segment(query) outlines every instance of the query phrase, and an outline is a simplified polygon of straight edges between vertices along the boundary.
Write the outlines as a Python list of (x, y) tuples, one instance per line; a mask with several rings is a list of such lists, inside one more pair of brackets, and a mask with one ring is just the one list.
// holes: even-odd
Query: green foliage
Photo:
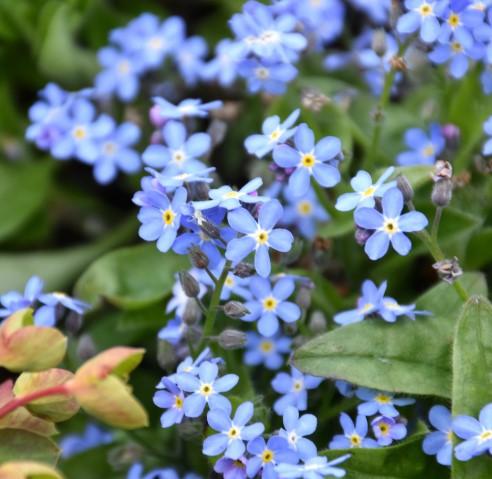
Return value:
[(0, 429), (0, 464), (9, 461), (23, 461), (21, 460), (35, 461), (55, 465), (59, 457), (60, 451), (55, 442), (47, 437), (29, 431), (17, 429)]

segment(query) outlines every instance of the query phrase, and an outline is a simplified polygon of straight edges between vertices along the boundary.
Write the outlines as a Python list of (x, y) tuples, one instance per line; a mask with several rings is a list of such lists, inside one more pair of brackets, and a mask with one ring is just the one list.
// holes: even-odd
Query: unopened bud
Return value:
[(284, 330), (286, 334), (290, 336), (294, 336), (298, 331), (298, 327), (296, 322), (292, 322), (294, 323), (284, 323)]
[(225, 136), (227, 132), (227, 124), (226, 122), (216, 118), (211, 121), (209, 128), (208, 126), (207, 132), (211, 138), (212, 142), (212, 146), (214, 147), (218, 145), (224, 141)]
[(185, 271), (180, 271), (178, 275), (181, 286), (186, 296), (190, 298), (194, 298), (198, 297), (200, 291), (200, 287), (198, 282), (189, 272)]
[(209, 257), (197, 246), (195, 245), (190, 248), (189, 255), (191, 262), (193, 266), (199, 269), (204, 269), (208, 267), (209, 263)]
[(382, 29), (378, 29), (373, 33), (372, 40), (372, 48), (375, 53), (380, 57), (384, 57), (387, 51), (387, 45), (386, 32)]
[(195, 325), (191, 325), (193, 326), (187, 326), (185, 332), (184, 330), (184, 335), (187, 341), (193, 343), (197, 342), (201, 339), (202, 335), (202, 330), (199, 326)]
[(232, 274), (240, 278), (246, 278), (250, 277), (255, 274), (255, 270), (253, 266), (251, 264), (243, 262), (241, 262), (233, 269)]
[(225, 314), (229, 317), (233, 319), (240, 319), (249, 314), (250, 312), (244, 305), (244, 304), (238, 301), (229, 301), (223, 306), (223, 310)]
[(434, 171), (432, 176), (433, 182), (437, 182), (443, 179), (451, 179), (453, 174), (453, 169), (451, 164), (447, 161), (442, 160), (438, 160), (435, 164)]
[(410, 183), (407, 178), (403, 175), (398, 175), (397, 180), (397, 186), (398, 188), (401, 192), (403, 196), (405, 204), (413, 200), (414, 195), (414, 191)]
[(434, 184), (431, 197), (433, 204), (439, 207), (444, 207), (448, 206), (452, 198), (453, 186), (452, 180), (448, 179), (442, 179)]
[(357, 226), (355, 231), (355, 235), (354, 236), (356, 241), (360, 246), (364, 246), (367, 241), (372, 234), (372, 232), (371, 231)]
[(203, 432), (203, 423), (198, 420), (186, 420), (176, 425), (177, 427), (178, 435), (183, 439), (187, 441), (198, 438), (198, 437), (202, 436)]
[(246, 333), (238, 330), (230, 329), (226, 329), (220, 333), (217, 340), (219, 345), (224, 349), (229, 350), (238, 349), (244, 347), (246, 343), (247, 337)]
[(307, 89), (302, 91), (301, 102), (303, 107), (312, 111), (317, 112), (321, 111), (322, 108), (330, 102), (330, 100), (327, 96), (320, 92), (314, 89)]
[(95, 355), (97, 352), (95, 344), (91, 336), (88, 333), (81, 335), (77, 345), (76, 351), (78, 356), (81, 360), (86, 361)]
[(298, 291), (297, 295), (296, 296), (296, 303), (304, 310), (308, 310), (311, 304), (312, 294), (312, 293), (311, 289), (304, 287), (301, 286)]
[(171, 370), (174, 366), (177, 360), (177, 359), (173, 345), (167, 341), (163, 340), (159, 340), (157, 350), (157, 361), (160, 367), (166, 370)]
[(190, 298), (186, 303), (184, 311), (182, 317), (183, 322), (188, 326), (196, 324), (200, 320), (202, 313), (200, 308), (195, 298)]
[(110, 450), (107, 455), (107, 461), (112, 468), (118, 471), (125, 470), (132, 464), (141, 460), (145, 453), (143, 449), (140, 445), (133, 443), (128, 443), (123, 445), (115, 447)]
[(187, 183), (187, 188), (189, 195), (189, 201), (204, 201), (209, 199), (209, 188), (208, 183), (204, 182), (199, 182), (195, 182)]
[(390, 59), (390, 64), (392, 68), (393, 69), (397, 71), (405, 71), (407, 70), (407, 66), (405, 61), (403, 57), (398, 56), (394, 56), (394, 57)]
[(434, 263), (433, 267), (437, 272), (440, 278), (447, 283), (452, 284), (457, 278), (463, 274), (463, 272), (459, 264), (457, 257), (450, 259), (445, 259), (441, 261)]
[(218, 227), (212, 223), (204, 219), (200, 224), (200, 228), (209, 238), (218, 240), (217, 239), (221, 238), (220, 233), (220, 231)]
[(313, 333), (318, 334), (325, 332), (327, 328), (327, 321), (325, 315), (320, 311), (314, 311), (311, 316), (309, 322), (308, 327)]
[(441, 127), (441, 131), (446, 141), (447, 148), (454, 150), (459, 146), (460, 138), (461, 133), (459, 127), (453, 124), (446, 124)]

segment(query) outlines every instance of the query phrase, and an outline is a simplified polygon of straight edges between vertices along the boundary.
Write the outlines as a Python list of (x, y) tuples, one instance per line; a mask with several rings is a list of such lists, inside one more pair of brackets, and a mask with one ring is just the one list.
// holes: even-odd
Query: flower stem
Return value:
[(16, 409), (36, 400), (44, 397), (56, 395), (68, 395), (69, 391), (66, 385), (62, 384), (39, 390), (33, 392), (24, 396), (14, 398), (10, 401), (3, 405), (0, 409), (0, 419)]
[(437, 243), (438, 239), (438, 235), (439, 227), (442, 216), (443, 208), (438, 206), (436, 209), (434, 218), (431, 231), (431, 237), (433, 241)]
[(220, 299), (224, 284), (230, 269), (231, 263), (230, 261), (226, 261), (223, 271), (218, 279), (213, 292), (207, 312), (204, 325), (202, 338), (197, 349), (199, 354), (203, 348), (204, 343), (212, 334), (220, 300)]

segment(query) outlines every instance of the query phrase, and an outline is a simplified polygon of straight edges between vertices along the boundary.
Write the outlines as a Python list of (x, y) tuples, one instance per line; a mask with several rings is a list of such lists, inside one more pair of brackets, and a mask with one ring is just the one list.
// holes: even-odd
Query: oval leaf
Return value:
[(16, 429), (0, 429), (0, 464), (9, 461), (37, 461), (48, 464), (55, 465), (58, 459), (60, 451), (56, 444), (50, 439), (44, 436), (28, 431)]

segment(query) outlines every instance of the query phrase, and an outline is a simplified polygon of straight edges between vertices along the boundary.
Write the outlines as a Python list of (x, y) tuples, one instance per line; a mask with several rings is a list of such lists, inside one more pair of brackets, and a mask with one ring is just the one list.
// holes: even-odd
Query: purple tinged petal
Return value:
[(263, 424), (258, 422), (251, 425), (247, 426), (244, 427), (241, 434), (243, 439), (248, 441), (253, 439), (259, 436), (263, 433), (265, 428)]
[(452, 418), (451, 413), (447, 407), (440, 405), (436, 405), (431, 408), (429, 412), (429, 420), (432, 425), (433, 426), (440, 431), (445, 432), (451, 429), (452, 425)]
[(206, 400), (203, 396), (199, 394), (194, 393), (184, 399), (184, 411), (186, 416), (192, 418), (198, 417), (202, 414), (206, 404)]
[(342, 427), (343, 431), (346, 436), (350, 436), (355, 430), (355, 426), (352, 420), (349, 415), (345, 413), (341, 413), (340, 416), (340, 423)]

